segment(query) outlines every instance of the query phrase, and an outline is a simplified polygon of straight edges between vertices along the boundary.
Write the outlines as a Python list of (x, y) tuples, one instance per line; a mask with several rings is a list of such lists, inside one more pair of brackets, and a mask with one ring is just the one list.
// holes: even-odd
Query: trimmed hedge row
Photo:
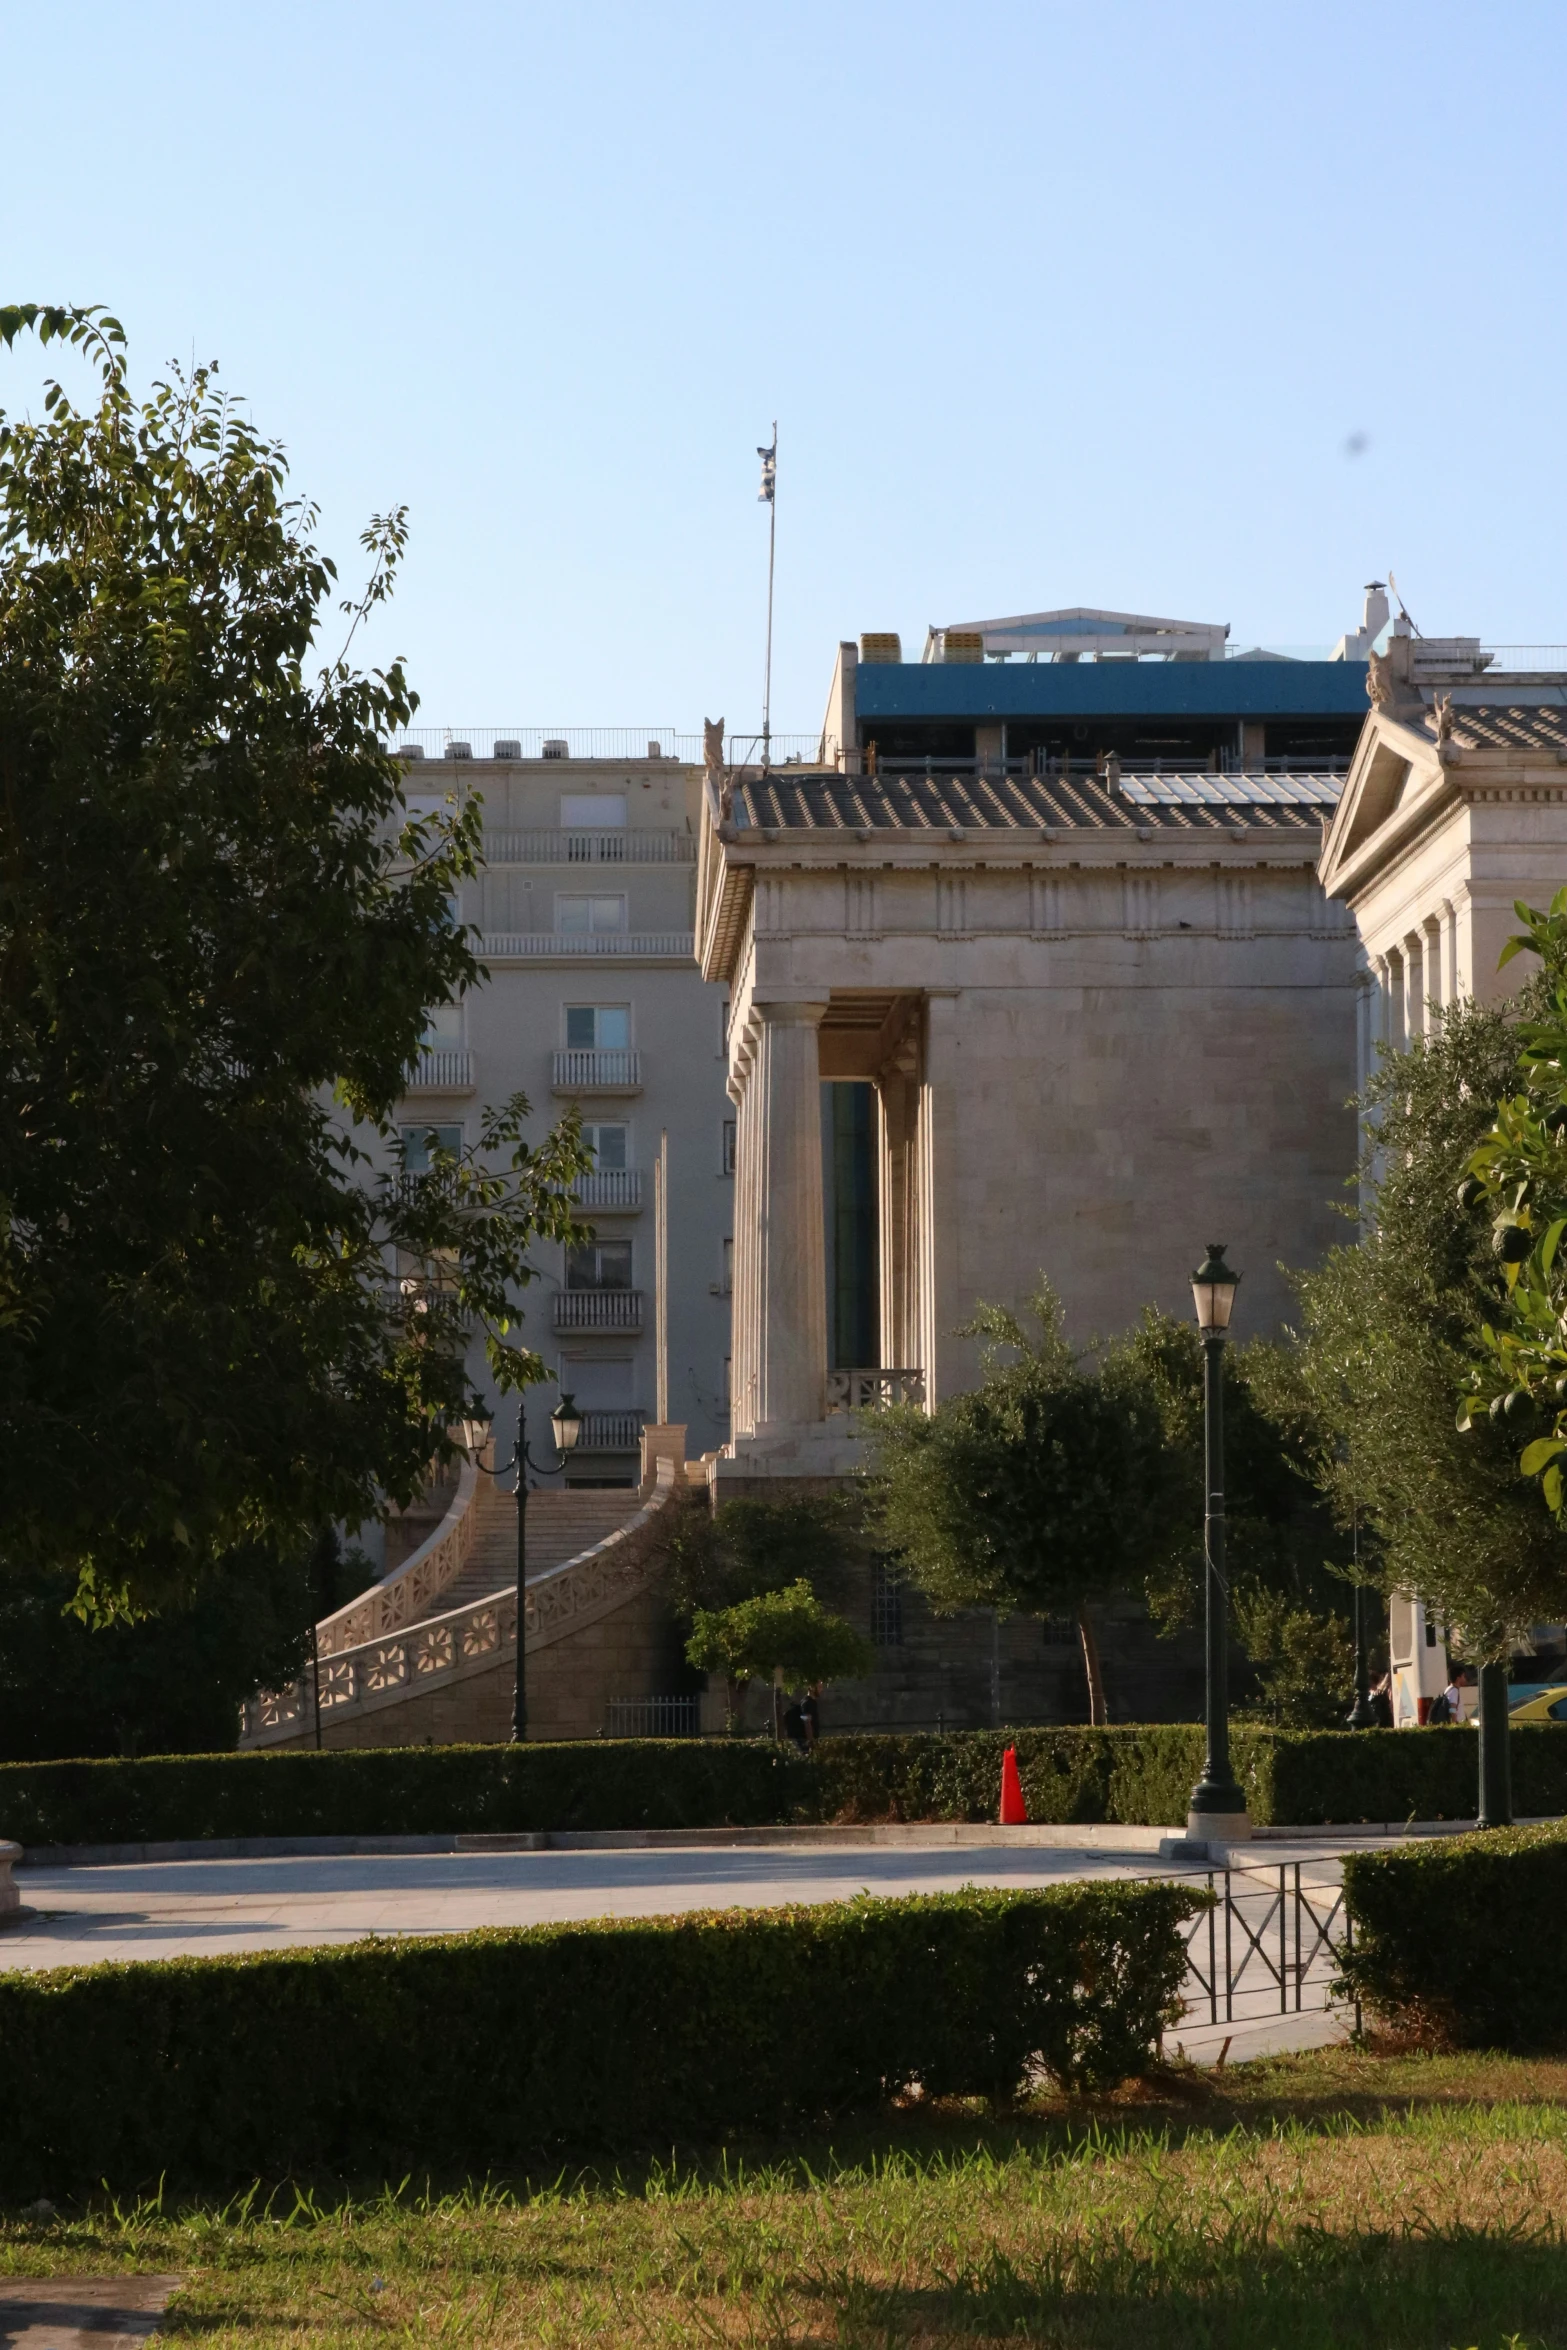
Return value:
[(1070, 2086), (1106, 2086), (1149, 2067), (1163, 2025), (1177, 2014), (1186, 1953), (1179, 1926), (1206, 1898), (1170, 1882), (942, 1896), (559, 1927), (0, 1977), (0, 2195), (13, 2198), (144, 2187), (162, 2176), (210, 2190), (260, 2177), (477, 2172), (565, 2151), (625, 2151), (813, 2123), (921, 2087), (927, 2095), (1011, 2096), (1037, 2064)]
[[(0, 1834), (28, 1845), (136, 1843), (212, 1838), (478, 1833), (903, 1820), (984, 1820), (996, 1817), (1002, 1748), (1014, 1741), (1031, 1820), (1181, 1826), (1202, 1759), (1203, 1731), (1193, 1725), (827, 1737), (809, 1763), (792, 1750), (753, 1740), (584, 1741), (576, 1744), (351, 1750), (0, 1765)], [(1299, 1825), (1474, 1818), (1478, 1763), (1475, 1734), (1468, 1729), (1290, 1733), (1241, 1728), (1232, 1741), (1235, 1765), (1257, 1823)], [(1511, 1734), (1514, 1805), (1526, 1816), (1567, 1813), (1567, 1733), (1553, 1725), (1522, 1725)]]
[(1535, 2050), (1567, 2046), (1567, 1835), (1556, 1826), (1496, 1831), (1408, 1846), (1383, 1854), (1353, 1854), (1343, 1863), (1347, 1903), (1354, 1925), (1354, 1948), (1340, 1957), (1344, 1981), (1369, 2009), (1392, 2024), (1456, 2045)]

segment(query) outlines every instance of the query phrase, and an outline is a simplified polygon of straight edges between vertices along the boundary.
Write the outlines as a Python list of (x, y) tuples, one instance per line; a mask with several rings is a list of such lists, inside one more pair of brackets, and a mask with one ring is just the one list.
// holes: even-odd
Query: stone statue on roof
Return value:
[(704, 759), (706, 778), (716, 800), (721, 821), (728, 821), (732, 810), (733, 784), (728, 775), (724, 759), (725, 721), (721, 718), (716, 721), (704, 718)]

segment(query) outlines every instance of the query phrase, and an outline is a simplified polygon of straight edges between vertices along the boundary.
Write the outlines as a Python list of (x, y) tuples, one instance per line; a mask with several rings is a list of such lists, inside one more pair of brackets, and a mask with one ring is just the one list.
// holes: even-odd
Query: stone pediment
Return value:
[(1334, 818), (1328, 828), (1318, 871), (1328, 896), (1351, 895), (1413, 831), (1418, 830), (1452, 789), (1440, 743), (1415, 714), (1374, 709), (1367, 718)]

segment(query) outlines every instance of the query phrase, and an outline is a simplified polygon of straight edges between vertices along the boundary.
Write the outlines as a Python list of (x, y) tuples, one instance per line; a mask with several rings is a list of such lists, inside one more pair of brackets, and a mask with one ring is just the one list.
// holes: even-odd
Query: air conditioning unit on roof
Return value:
[(542, 757), (546, 759), (567, 759), (570, 755), (568, 741), (564, 738), (547, 738), (542, 744)]
[(398, 749), (397, 756), (405, 762), (410, 761), (422, 760), (425, 756), (424, 746), (414, 743), (404, 743)]
[(497, 760), (520, 760), (522, 755), (520, 739), (510, 738), (496, 738), (493, 745), (492, 757)]
[(473, 756), (471, 743), (467, 740), (449, 739), (445, 747), (445, 757), (449, 760), (469, 760)]

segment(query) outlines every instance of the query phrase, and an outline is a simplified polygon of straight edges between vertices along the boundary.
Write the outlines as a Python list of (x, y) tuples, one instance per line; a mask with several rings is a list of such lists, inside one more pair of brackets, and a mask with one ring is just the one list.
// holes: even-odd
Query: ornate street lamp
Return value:
[[(485, 1472), (498, 1478), (516, 1471), (517, 1544), (516, 1557), (517, 1659), (511, 1740), (519, 1743), (527, 1738), (525, 1631), (527, 1564), (526, 1530), (527, 1470), (543, 1475), (564, 1464), (564, 1460), (548, 1466), (535, 1462), (526, 1444), (525, 1399), (519, 1394), (517, 1440), (511, 1461)], [(572, 1395), (563, 1393), (550, 1419), (557, 1452), (563, 1456), (575, 1450), (582, 1434), (582, 1419)], [(476, 1420), (463, 1423), (465, 1438), (475, 1429), (482, 1444), (485, 1423)], [(477, 1445), (470, 1442), (468, 1448), (477, 1457)]]
[(1222, 1392), (1223, 1351), (1240, 1277), (1224, 1261), (1224, 1244), (1209, 1244), (1208, 1255), (1191, 1279), (1204, 1356), (1205, 1449), (1206, 1755), (1201, 1777), (1192, 1792), (1187, 1829), (1188, 1839), (1223, 1842), (1248, 1839), (1252, 1829), (1242, 1790), (1235, 1781), (1230, 1763), (1227, 1683), (1228, 1633), (1224, 1546), (1224, 1482)]

